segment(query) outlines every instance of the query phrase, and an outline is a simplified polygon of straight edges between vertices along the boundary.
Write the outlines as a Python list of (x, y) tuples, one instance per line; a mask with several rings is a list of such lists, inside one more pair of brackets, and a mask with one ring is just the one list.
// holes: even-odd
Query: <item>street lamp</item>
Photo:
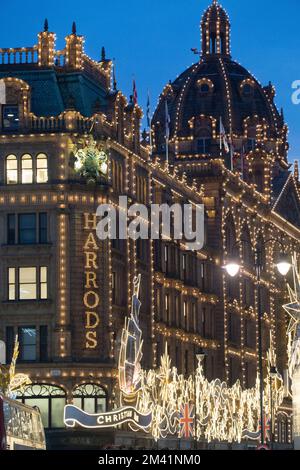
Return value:
[(282, 253), (279, 257), (278, 261), (276, 265), (277, 268), (279, 272), (282, 276), (286, 276), (289, 272), (292, 266), (292, 265), (289, 258), (286, 254)]
[(270, 447), (272, 450), (273, 446), (273, 429), (274, 425), (273, 414), (274, 410), (273, 409), (273, 380), (275, 380), (278, 374), (278, 373), (277, 369), (275, 365), (271, 365), (269, 370), (270, 380), (270, 413), (271, 417), (270, 428)]
[[(275, 265), (278, 271), (282, 276), (286, 276), (289, 272), (292, 266), (292, 265), (287, 254), (281, 254), (278, 259), (277, 263)], [(230, 277), (236, 277), (238, 273), (239, 274), (241, 267), (241, 265), (236, 257), (229, 257), (225, 265), (223, 267), (226, 271)]]
[[(270, 239), (261, 244), (257, 245), (255, 252), (255, 267), (257, 279), (257, 293), (258, 315), (258, 320), (259, 364), (260, 388), (260, 405), (261, 427), (261, 445), (265, 444), (264, 414), (264, 394), (263, 371), (263, 364), (262, 321), (261, 294), (260, 284), (261, 282), (261, 273), (263, 268), (262, 261), (263, 256), (262, 247), (272, 241), (280, 244), (284, 250), (284, 246), (283, 242), (275, 239)], [(238, 276), (241, 268), (241, 265), (237, 257), (229, 257), (226, 263), (223, 267), (231, 278)], [(283, 252), (279, 257), (276, 265), (278, 272), (285, 277), (291, 269), (292, 265), (287, 255)], [(252, 244), (247, 240), (239, 240), (241, 241), (236, 243), (236, 246), (242, 243), (247, 243), (253, 248)]]

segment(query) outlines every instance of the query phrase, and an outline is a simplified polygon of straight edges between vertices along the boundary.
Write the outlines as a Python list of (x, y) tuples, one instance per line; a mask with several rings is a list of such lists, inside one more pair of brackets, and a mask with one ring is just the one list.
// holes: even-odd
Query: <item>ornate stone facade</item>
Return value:
[[(55, 50), (55, 34), (46, 29), (38, 35), (38, 44), (32, 48), (0, 49), (0, 106), (2, 114), (0, 144), (0, 338), (6, 340), (8, 360), (13, 336), (19, 332), (21, 343), (21, 358), (19, 368), (29, 373), (34, 383), (59, 386), (62, 400), (73, 401), (75, 387), (89, 383), (103, 388), (107, 398), (106, 407), (112, 408), (116, 396), (117, 362), (124, 317), (129, 313), (134, 278), (139, 272), (142, 276), (141, 297), (141, 325), (144, 335), (144, 367), (156, 367), (167, 342), (173, 362), (183, 374), (193, 372), (200, 348), (206, 352), (205, 373), (209, 379), (218, 377), (232, 383), (239, 379), (244, 387), (252, 387), (256, 378), (258, 362), (258, 286), (254, 270), (254, 251), (245, 243), (239, 245), (238, 255), (244, 266), (237, 280), (229, 279), (222, 267), (237, 241), (248, 240), (253, 246), (273, 238), (281, 239), (290, 252), (299, 251), (299, 181), (291, 173), (287, 159), (286, 126), (273, 101), (275, 91), (271, 85), (264, 88), (243, 68), (231, 60), (229, 48), (230, 25), (225, 11), (214, 1), (205, 14), (202, 24), (203, 48), (200, 61), (164, 89), (152, 125), (154, 146), (151, 153), (149, 141), (140, 137), (142, 110), (111, 84), (112, 61), (106, 59), (104, 50), (100, 61), (91, 60), (83, 51), (83, 38), (77, 34), (75, 24), (63, 50)], [(200, 252), (186, 252), (184, 243), (172, 241), (99, 241), (96, 236), (96, 208), (102, 203), (118, 204), (118, 195), (127, 195), (129, 203), (183, 203), (204, 204), (206, 213), (206, 244)], [(287, 367), (283, 282), (275, 273), (274, 262), (279, 249), (275, 242), (266, 244), (261, 285), (263, 310), (264, 352), (268, 350), (271, 331), (278, 358), (278, 368), (283, 375)], [(78, 148), (90, 135), (108, 154), (108, 175), (99, 174), (93, 182), (77, 172), (74, 146)], [(275, 432), (277, 441), (291, 442), (290, 423), (291, 406), (288, 401), (277, 422)], [(66, 446), (67, 433), (59, 429), (61, 424), (50, 404), (48, 409), (53, 446)], [(220, 149), (220, 115), (234, 149), (234, 167)], [(169, 165), (165, 161), (165, 99), (170, 109), (171, 125)], [(85, 445), (98, 446), (89, 434), (80, 432), (69, 436), (74, 446), (75, 435)], [(96, 394), (90, 392), (86, 397), (90, 411), (100, 409)], [(108, 442), (113, 436), (102, 435), (102, 443)], [(241, 172), (241, 154), (244, 158), (243, 176)]]

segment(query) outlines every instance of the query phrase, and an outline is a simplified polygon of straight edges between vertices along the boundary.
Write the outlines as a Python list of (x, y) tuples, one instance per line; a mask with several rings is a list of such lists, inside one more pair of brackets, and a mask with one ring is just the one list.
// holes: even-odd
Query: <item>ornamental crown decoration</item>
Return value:
[(97, 182), (101, 176), (106, 178), (108, 174), (108, 149), (106, 144), (101, 141), (100, 143), (96, 142), (92, 135), (89, 135), (80, 140), (77, 144), (74, 145), (73, 151), (75, 158), (74, 168), (76, 173), (85, 178), (90, 182)]

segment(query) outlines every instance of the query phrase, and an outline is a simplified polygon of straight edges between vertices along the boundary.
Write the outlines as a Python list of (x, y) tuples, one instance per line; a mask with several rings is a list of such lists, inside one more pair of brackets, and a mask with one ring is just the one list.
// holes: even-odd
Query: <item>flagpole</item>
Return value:
[(169, 161), (169, 140), (166, 136), (166, 162), (168, 165)]
[(153, 147), (152, 131), (151, 120), (151, 116), (150, 99), (150, 93), (148, 89), (148, 93), (147, 110), (147, 121), (149, 132), (149, 138), (150, 150), (150, 154), (152, 157)]
[(231, 171), (234, 172), (234, 155), (233, 142), (232, 135), (231, 133), (230, 140), (230, 148), (231, 164)]
[(165, 124), (166, 130), (165, 128), (166, 142), (166, 162), (168, 165), (169, 161), (169, 146), (170, 128), (170, 118), (168, 104), (167, 99), (165, 102)]
[(219, 128), (220, 138), (220, 154), (222, 157), (222, 130), (221, 132), (222, 124), (222, 117), (220, 116)]

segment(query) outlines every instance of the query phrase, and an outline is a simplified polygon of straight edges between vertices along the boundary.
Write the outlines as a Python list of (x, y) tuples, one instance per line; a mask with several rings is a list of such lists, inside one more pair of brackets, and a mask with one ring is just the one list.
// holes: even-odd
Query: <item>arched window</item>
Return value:
[(33, 166), (32, 159), (31, 155), (27, 154), (26, 154), (22, 156), (21, 163), (21, 171), (22, 179), (21, 177), (22, 184), (32, 184), (33, 182)]
[(37, 154), (36, 165), (36, 182), (39, 183), (46, 183), (48, 180), (48, 166), (47, 155), (46, 155), (42, 153), (38, 155)]
[(196, 130), (196, 138), (197, 150), (196, 148), (197, 153), (202, 155), (207, 154), (209, 153), (211, 145), (211, 133), (210, 129), (202, 127), (197, 127)]
[(17, 157), (14, 155), (9, 155), (6, 160), (6, 176), (7, 184), (17, 184), (18, 182), (18, 164)]
[(86, 412), (92, 414), (97, 413), (102, 413), (106, 412), (107, 408), (107, 395), (104, 389), (98, 385), (89, 383), (90, 384), (83, 384), (77, 387), (73, 391), (73, 404)]
[(66, 404), (66, 392), (61, 388), (53, 385), (43, 384), (34, 384), (26, 387), (23, 393), (19, 393), (17, 399), (23, 403), (32, 407), (37, 406), (41, 413), (43, 424), (45, 428), (64, 428), (64, 408)]

